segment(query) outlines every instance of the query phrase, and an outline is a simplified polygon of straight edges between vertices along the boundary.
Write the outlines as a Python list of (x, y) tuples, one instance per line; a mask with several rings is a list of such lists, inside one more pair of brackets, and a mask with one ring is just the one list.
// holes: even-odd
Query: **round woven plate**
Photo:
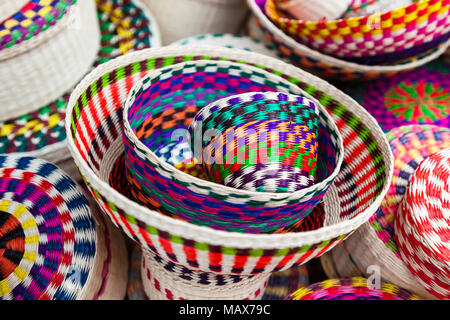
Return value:
[[(0, 153), (22, 153), (27, 155), (40, 157), (56, 163), (70, 157), (69, 152), (64, 152), (66, 135), (64, 128), (65, 111), (70, 94), (66, 94), (59, 99), (43, 107), (36, 111), (18, 118), (0, 122)], [(101, 46), (95, 66), (110, 60), (123, 54), (133, 51), (160, 45), (159, 31), (155, 24), (153, 17), (146, 11), (142, 9), (140, 2), (135, 0), (96, 0), (98, 11), (98, 16), (101, 32)]]
[(98, 247), (96, 223), (90, 209), (88, 200), (71, 179), (55, 166), (47, 162), (29, 157), (0, 156), (0, 270), (0, 299), (34, 300), (41, 299), (77, 299), (90, 295), (84, 290), (92, 290), (90, 282), (95, 278), (95, 263)]
[(437, 60), (417, 69), (388, 78), (367, 82), (360, 82), (346, 85), (341, 87), (342, 90), (354, 98), (372, 114), (385, 131), (404, 125), (417, 124), (432, 124), (445, 127), (450, 126), (450, 64), (440, 60)]
[[(385, 137), (375, 120), (356, 102), (326, 82), (301, 70), (276, 59), (242, 50), (213, 47), (168, 47), (144, 50), (120, 57), (97, 68), (80, 83), (71, 95), (66, 123), (69, 147), (77, 165), (86, 179), (90, 190), (105, 213), (130, 237), (147, 249), (155, 252), (165, 259), (174, 261), (187, 267), (224, 274), (253, 274), (284, 270), (304, 263), (321, 255), (343, 241), (347, 236), (370, 218), (379, 206), (387, 190), (392, 174), (392, 155)], [(122, 135), (122, 106), (133, 85), (148, 74), (149, 70), (180, 62), (199, 59), (214, 60), (229, 60), (254, 65), (280, 75), (304, 90), (306, 97), (323, 105), (331, 115), (343, 137), (344, 143), (344, 163), (338, 176), (325, 198), (333, 204), (325, 207), (326, 217), (323, 228), (308, 232), (262, 235), (254, 235), (219, 231), (171, 218), (140, 206), (111, 187), (108, 183), (112, 169), (124, 151)]]
[(400, 203), (405, 193), (411, 177), (423, 159), (440, 150), (450, 146), (450, 129), (431, 125), (409, 125), (390, 130), (387, 135), (394, 157), (394, 172), (390, 187), (385, 197), (375, 215), (353, 235), (340, 246), (334, 249), (331, 253), (336, 270), (339, 276), (365, 275), (369, 265), (380, 265), (382, 277), (388, 282), (393, 283), (418, 294), (425, 298), (431, 297), (409, 272), (401, 258), (395, 238), (394, 221)]
[(420, 300), (422, 299), (403, 289), (391, 284), (382, 283), (379, 288), (372, 286), (367, 279), (360, 277), (355, 277), (353, 278), (331, 279), (302, 288), (298, 290), (286, 298), (286, 300)]
[[(306, 266), (299, 266), (284, 271), (275, 273), (270, 277), (264, 294), (261, 300), (281, 300), (299, 288), (307, 286), (309, 282), (308, 272)], [(128, 278), (127, 294), (128, 300), (149, 300), (144, 290), (141, 277), (142, 253), (139, 246), (135, 246), (131, 253)]]

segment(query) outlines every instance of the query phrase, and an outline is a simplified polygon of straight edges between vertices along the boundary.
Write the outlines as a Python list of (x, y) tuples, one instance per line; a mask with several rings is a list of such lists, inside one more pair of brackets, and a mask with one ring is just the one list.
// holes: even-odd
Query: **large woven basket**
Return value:
[(283, 15), (278, 6), (283, 0), (267, 0), (265, 4), (265, 12), (270, 19), (287, 34), (293, 37), (298, 41), (329, 55), (364, 64), (393, 64), (417, 57), (447, 41), (450, 37), (450, 0), (423, 0), (395, 10), (366, 16), (346, 19), (326, 21), (309, 21), (292, 19)]
[[(392, 173), (392, 155), (385, 137), (376, 122), (353, 100), (327, 83), (299, 69), (272, 58), (244, 51), (209, 47), (172, 47), (144, 50), (121, 57), (100, 66), (83, 80), (71, 95), (66, 120), (69, 148), (90, 190), (105, 213), (131, 238), (142, 245), (144, 249), (153, 251), (166, 260), (171, 260), (188, 268), (223, 274), (241, 274), (245, 275), (284, 270), (307, 262), (333, 248), (372, 216), (387, 191)], [(110, 186), (110, 175), (124, 175), (124, 171), (113, 171), (124, 151), (121, 134), (123, 105), (134, 83), (148, 74), (152, 69), (188, 60), (236, 60), (243, 64), (251, 64), (272, 70), (303, 89), (305, 96), (315, 101), (320, 100), (335, 121), (343, 137), (345, 147), (343, 168), (324, 198), (326, 215), (323, 228), (308, 232), (266, 235), (243, 234), (219, 231), (171, 218), (137, 204)]]
[(143, 0), (144, 4), (153, 12), (161, 29), (163, 44), (166, 45), (184, 38), (201, 34), (210, 33), (232, 33), (237, 34), (240, 30), (248, 12), (248, 9), (243, 0)]
[(286, 300), (421, 300), (421, 298), (411, 293), (392, 284), (382, 283), (379, 288), (373, 286), (368, 279), (360, 277), (352, 277), (354, 278), (331, 279), (302, 288), (287, 297)]
[(94, 0), (60, 0), (51, 2), (39, 0), (32, 0), (18, 12), (0, 24), (0, 72), (2, 84), (0, 91), (0, 120), (5, 120), (20, 116), (36, 110), (67, 92), (87, 73), (95, 60), (100, 45), (100, 35)]
[(441, 126), (445, 127), (450, 125), (450, 60), (447, 64), (442, 58), (417, 69), (390, 77), (367, 82), (351, 82), (341, 86), (340, 87), (343, 91), (351, 96), (365, 108), (368, 112), (374, 116), (384, 131), (387, 131), (404, 125), (427, 124)]
[[(53, 101), (44, 103), (37, 110), (18, 117), (10, 117), (4, 121), (0, 121), (0, 153), (18, 153), (22, 155), (33, 156), (45, 159), (56, 164), (73, 177), (73, 173), (78, 171), (66, 146), (66, 136), (64, 128), (65, 111), (70, 94), (66, 93)], [(160, 45), (159, 32), (154, 20), (149, 12), (143, 9), (139, 1), (131, 0), (97, 0), (97, 13), (99, 28), (101, 35), (99, 42), (100, 48), (97, 54), (96, 61), (92, 63), (91, 68), (123, 54), (133, 51)]]
[(381, 276), (385, 281), (395, 284), (419, 295), (424, 298), (433, 298), (409, 271), (402, 259), (397, 244), (394, 227), (396, 219), (398, 207), (405, 193), (411, 177), (422, 160), (443, 148), (450, 147), (450, 128), (422, 125), (401, 126), (386, 133), (394, 155), (394, 173), (390, 187), (386, 196), (376, 214), (341, 245), (331, 252), (332, 260), (336, 273), (341, 277), (370, 274), (370, 266), (374, 265), (379, 267)]
[[(247, 0), (256, 20), (257, 25), (267, 39), (269, 43), (277, 48), (281, 55), (289, 59), (297, 65), (307, 70), (324, 78), (328, 78), (339, 79), (340, 81), (370, 79), (380, 78), (390, 76), (404, 71), (411, 70), (435, 59), (445, 52), (450, 44), (450, 39), (442, 44), (433, 52), (417, 59), (402, 64), (392, 65), (368, 65), (360, 63), (351, 62), (333, 57), (320, 52), (298, 42), (278, 28), (265, 14), (264, 7), (266, 0)], [(253, 34), (261, 33), (253, 31)]]
[(402, 257), (411, 272), (430, 293), (441, 299), (450, 299), (450, 250), (448, 235), (450, 231), (449, 217), (450, 209), (450, 146), (431, 155), (421, 162), (411, 178), (410, 183), (397, 212), (397, 217), (395, 221), (396, 240)]
[(172, 217), (176, 217), (196, 224), (226, 231), (254, 233), (263, 233), (272, 232), (296, 223), (312, 210), (322, 199), (324, 194), (338, 173), (343, 157), (341, 139), (337, 129), (322, 107), (319, 108), (322, 127), (320, 139), (322, 149), (319, 154), (330, 154), (321, 163), (322, 168), (317, 183), (309, 188), (290, 193), (261, 192), (238, 189), (199, 179), (184, 173), (157, 157), (153, 152), (173, 142), (174, 135), (178, 138), (185, 138), (188, 127), (198, 110), (207, 104), (223, 97), (249, 91), (290, 91), (301, 95), (301, 90), (290, 82), (257, 67), (226, 61), (193, 61), (168, 67), (152, 72), (140, 83), (132, 89), (124, 106), (124, 138), (128, 178), (134, 199), (148, 207)]
[(2, 214), (0, 219), (1, 239), (5, 246), (0, 255), (1, 282), (0, 299), (25, 299), (29, 300), (46, 299), (64, 300), (69, 299), (121, 299), (125, 296), (127, 267), (124, 263), (126, 252), (123, 238), (103, 217), (90, 208), (89, 202), (82, 191), (68, 176), (55, 166), (45, 161), (29, 157), (0, 156), (0, 164), (1, 206)]

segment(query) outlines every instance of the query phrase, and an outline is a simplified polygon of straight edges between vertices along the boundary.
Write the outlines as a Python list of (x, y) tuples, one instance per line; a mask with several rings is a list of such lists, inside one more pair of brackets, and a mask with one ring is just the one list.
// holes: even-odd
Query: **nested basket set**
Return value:
[[(245, 300), (277, 298), (291, 300), (391, 300), (444, 299), (450, 298), (449, 207), (450, 139), (448, 63), (444, 59), (434, 62), (450, 45), (450, 0), (348, 0), (344, 1), (262, 0), (47, 0), (7, 1), (0, 8), (0, 79), (9, 79), (0, 86), (0, 221), (0, 299), (123, 299), (128, 289), (128, 299), (224, 299)], [(305, 264), (318, 257), (330, 279), (295, 291), (302, 283), (298, 274)], [(378, 265), (382, 282), (375, 287), (369, 283), (369, 266)], [(129, 269), (125, 238), (137, 246)], [(413, 101), (400, 93), (417, 91), (418, 98)], [(291, 272), (289, 284), (279, 284), (285, 272)], [(243, 28), (249, 36), (237, 35)]]

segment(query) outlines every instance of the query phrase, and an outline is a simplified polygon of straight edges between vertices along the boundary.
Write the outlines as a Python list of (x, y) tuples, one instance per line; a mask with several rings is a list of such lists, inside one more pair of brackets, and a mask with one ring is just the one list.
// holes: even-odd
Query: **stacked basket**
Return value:
[[(450, 2), (446, 0), (421, 0), (387, 12), (370, 14), (335, 20), (301, 20), (289, 17), (282, 9), (283, 0), (247, 0), (257, 24), (251, 23), (252, 28), (260, 29), (269, 42), (278, 48), (281, 54), (303, 68), (327, 78), (334, 78), (342, 80), (378, 78), (384, 76), (390, 76), (400, 72), (412, 69), (433, 60), (446, 51), (450, 43)], [(258, 30), (254, 31), (250, 30), (250, 34), (257, 34)]]
[[(384, 136), (377, 124), (358, 104), (324, 81), (279, 60), (246, 51), (213, 47), (193, 47), (187, 46), (145, 50), (124, 56), (99, 66), (80, 83), (71, 96), (66, 119), (66, 126), (70, 150), (91, 192), (102, 209), (122, 231), (141, 245), (144, 252), (144, 282), (148, 295), (155, 295), (160, 298), (186, 298), (179, 292), (192, 292), (196, 280), (195, 298), (208, 298), (213, 287), (217, 298), (230, 298), (229, 293), (236, 292), (236, 296), (254, 299), (260, 296), (270, 273), (285, 270), (320, 256), (338, 244), (370, 218), (386, 193), (392, 172), (392, 156)], [(310, 100), (322, 110), (321, 123), (329, 134), (320, 145), (330, 154), (336, 151), (335, 170), (328, 173), (326, 164), (320, 166), (323, 177), (323, 215), (323, 221), (312, 213), (307, 216), (308, 223), (296, 229), (291, 227), (286, 233), (261, 234), (265, 229), (254, 225), (251, 233), (219, 220), (237, 214), (231, 208), (237, 204), (250, 209), (259, 205), (262, 210), (277, 212), (275, 203), (293, 206), (299, 202), (302, 190), (284, 193), (274, 193), (267, 198), (264, 191), (258, 195), (200, 179), (177, 168), (200, 168), (202, 163), (190, 160), (179, 167), (167, 161), (176, 157), (157, 157), (163, 151), (183, 150), (184, 135), (178, 135), (176, 140), (181, 146), (170, 146), (175, 129), (186, 129), (199, 110), (222, 98), (253, 91), (276, 91), (291, 95), (300, 95)], [(151, 173), (155, 184), (138, 183), (133, 183), (134, 178)], [(208, 211), (201, 208), (211, 208), (210, 220), (195, 218)], [(142, 108), (126, 113), (134, 103), (141, 104)], [(345, 147), (342, 152), (337, 148), (341, 135)], [(304, 192), (304, 199), (314, 199), (314, 193)], [(206, 278), (215, 281), (197, 281), (204, 272)], [(216, 279), (222, 279), (223, 285), (217, 286)], [(130, 172), (132, 178), (133, 188), (129, 188)], [(333, 135), (333, 127), (337, 128), (338, 136)], [(190, 281), (182, 278), (190, 273)], [(326, 122), (328, 112), (332, 121)]]
[(7, 16), (0, 26), (0, 76), (3, 83), (0, 94), (1, 109), (0, 114), (0, 153), (16, 153), (43, 158), (57, 164), (76, 179), (81, 179), (66, 148), (64, 125), (65, 113), (70, 91), (87, 72), (95, 66), (127, 52), (159, 45), (159, 35), (153, 19), (139, 4), (131, 0), (67, 0), (49, 1), (35, 0), (25, 1), (2, 1), (1, 13)]

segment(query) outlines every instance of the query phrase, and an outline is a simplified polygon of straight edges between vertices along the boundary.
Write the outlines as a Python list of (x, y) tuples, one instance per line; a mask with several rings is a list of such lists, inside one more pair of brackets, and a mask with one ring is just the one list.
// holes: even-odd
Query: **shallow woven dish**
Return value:
[(163, 45), (166, 45), (184, 38), (206, 33), (239, 33), (248, 11), (248, 9), (243, 0), (143, 0), (144, 4), (153, 12), (161, 29)]
[(300, 42), (329, 55), (364, 64), (395, 64), (399, 61), (419, 56), (447, 41), (450, 37), (450, 0), (422, 0), (405, 7), (400, 8), (380, 14), (329, 21), (309, 21), (292, 19), (283, 16), (277, 7), (281, 0), (267, 0), (265, 4), (265, 11), (267, 15), (280, 29)]
[(0, 299), (36, 300), (41, 299), (69, 300), (76, 299), (121, 299), (125, 296), (126, 285), (121, 278), (127, 273), (127, 267), (117, 259), (123, 259), (125, 254), (124, 240), (113, 229), (108, 229), (102, 217), (90, 209), (89, 202), (81, 190), (70, 178), (54, 165), (39, 159), (28, 157), (0, 156), (1, 214), (0, 222), (1, 240), (6, 246), (0, 255), (0, 267), (2, 276), (0, 280)]
[(5, 120), (20, 116), (36, 110), (68, 91), (88, 72), (94, 61), (99, 48), (99, 40), (100, 34), (97, 20), (94, 0), (58, 0), (54, 1), (36, 0), (31, 0), (17, 13), (0, 24), (0, 70), (1, 80), (3, 84), (0, 89), (0, 120)]
[(404, 262), (424, 287), (432, 294), (441, 299), (450, 299), (450, 248), (448, 238), (450, 227), (450, 146), (429, 156), (421, 162), (411, 178), (410, 183), (397, 212), (395, 223), (396, 239)]
[(375, 264), (380, 267), (381, 277), (386, 281), (400, 286), (425, 298), (433, 298), (415, 278), (407, 268), (401, 258), (395, 237), (394, 223), (398, 207), (406, 191), (410, 178), (422, 160), (443, 148), (450, 147), (450, 129), (441, 127), (425, 125), (409, 125), (390, 130), (387, 135), (394, 157), (394, 173), (390, 187), (386, 196), (376, 214), (353, 235), (340, 246), (335, 248), (331, 253), (337, 275), (343, 277), (369, 274), (368, 267)]
[(411, 70), (435, 59), (445, 52), (450, 44), (450, 40), (443, 43), (433, 52), (413, 61), (406, 62), (398, 65), (367, 65), (350, 62), (327, 55), (299, 43), (294, 39), (286, 34), (272, 23), (267, 17), (264, 12), (264, 5), (266, 0), (246, 0), (251, 9), (256, 19), (257, 24), (271, 45), (275, 46), (282, 55), (290, 60), (297, 65), (307, 70), (324, 78), (328, 78), (339, 79), (340, 81), (372, 79), (391, 76), (400, 72)]
[(178, 41), (172, 43), (171, 45), (207, 45), (224, 47), (229, 48), (233, 48), (245, 50), (259, 53), (276, 58), (283, 58), (277, 51), (274, 47), (266, 44), (261, 41), (250, 38), (250, 37), (232, 34), (220, 34), (222, 33), (215, 34), (209, 33), (201, 35), (185, 38)]
[(450, 65), (444, 61), (438, 60), (417, 69), (397, 75), (387, 79), (381, 79), (365, 83), (361, 82), (355, 83), (349, 83), (340, 87), (343, 91), (351, 96), (363, 106), (369, 113), (373, 115), (380, 125), (385, 131), (404, 125), (423, 124), (428, 124), (446, 127), (450, 125)]
[[(289, 294), (301, 287), (307, 286), (309, 283), (309, 277), (307, 268), (304, 266), (299, 266), (285, 271), (279, 272), (272, 274), (268, 281), (262, 300), (282, 300)], [(147, 300), (149, 299), (144, 290), (141, 275), (142, 257), (142, 253), (139, 246), (135, 246), (131, 253), (130, 259), (127, 290), (127, 296), (129, 300)], [(189, 277), (190, 272), (188, 268), (186, 271), (187, 272), (186, 276)]]
[[(71, 95), (66, 120), (69, 148), (89, 187), (103, 211), (130, 237), (147, 249), (155, 252), (163, 258), (193, 269), (224, 274), (251, 274), (284, 270), (319, 256), (343, 241), (346, 237), (370, 218), (378, 207), (387, 190), (392, 174), (392, 155), (385, 137), (374, 119), (350, 98), (324, 81), (290, 65), (269, 57), (244, 51), (210, 47), (170, 47), (144, 50), (121, 57), (100, 66), (83, 80)], [(168, 217), (140, 206), (110, 186), (108, 182), (113, 169), (124, 150), (121, 134), (122, 126), (122, 106), (135, 82), (147, 75), (149, 70), (179, 62), (200, 59), (236, 60), (244, 64), (254, 64), (287, 78), (304, 90), (306, 98), (321, 102), (331, 114), (343, 136), (345, 151), (343, 166), (340, 173), (324, 198), (326, 215), (323, 228), (308, 232), (268, 235), (255, 235), (224, 232), (198, 226)], [(96, 114), (95, 120), (90, 116)]]
[(286, 300), (421, 300), (421, 298), (403, 289), (391, 284), (383, 283), (380, 288), (372, 288), (367, 279), (360, 277), (352, 277), (354, 278), (331, 279), (302, 288), (298, 290), (286, 298)]
[[(70, 94), (66, 94), (35, 111), (19, 117), (0, 122), (0, 153), (19, 153), (23, 155), (39, 157), (57, 164), (70, 174), (76, 168), (66, 147), (66, 136), (64, 128), (65, 111)], [(131, 0), (97, 0), (97, 14), (101, 32), (100, 49), (97, 54), (97, 59), (92, 67), (98, 65), (123, 54), (133, 51), (160, 45), (159, 32), (150, 13), (142, 9), (139, 1)]]
[(272, 232), (295, 223), (304, 217), (322, 198), (324, 193), (338, 173), (343, 156), (341, 140), (338, 130), (323, 108), (318, 107), (321, 112), (320, 120), (323, 127), (320, 138), (322, 152), (332, 155), (321, 167), (328, 169), (320, 171), (317, 184), (310, 188), (290, 193), (257, 192), (232, 188), (196, 178), (182, 172), (155, 155), (153, 151), (172, 142), (174, 133), (178, 138), (180, 131), (186, 141), (188, 126), (199, 109), (218, 99), (238, 93), (260, 91), (293, 91), (300, 94), (300, 89), (288, 81), (273, 75), (269, 72), (251, 66), (225, 61), (193, 61), (182, 64), (168, 67), (151, 73), (132, 89), (124, 106), (124, 138), (128, 178), (131, 187), (133, 199), (166, 215), (219, 230), (254, 233)]

